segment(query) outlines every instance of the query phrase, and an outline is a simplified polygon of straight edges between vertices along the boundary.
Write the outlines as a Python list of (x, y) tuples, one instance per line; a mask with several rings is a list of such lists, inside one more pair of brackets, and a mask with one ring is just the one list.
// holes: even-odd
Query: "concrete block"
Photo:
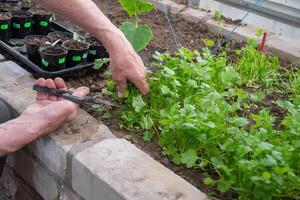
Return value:
[(188, 0), (188, 6), (192, 7), (193, 8), (199, 8), (200, 0)]
[[(32, 143), (29, 147), (30, 151), (53, 173), (60, 178), (65, 179), (67, 167), (68, 156), (72, 156), (72, 154), (83, 149), (87, 147), (89, 143), (85, 144), (86, 142), (95, 143), (105, 138), (114, 137), (114, 136), (106, 126), (102, 125), (99, 126), (98, 122), (84, 111), (80, 110), (75, 120), (70, 124), (64, 126), (51, 135), (43, 137)], [(76, 152), (73, 152), (75, 148)]]
[(3, 174), (0, 180), (0, 199), (3, 200), (43, 200), (43, 199), (37, 192), (21, 179), (20, 178), (8, 165), (4, 169)]
[(187, 7), (185, 5), (174, 3), (173, 2), (170, 6), (170, 12), (173, 14), (177, 14), (185, 9)]
[(59, 186), (55, 180), (56, 179), (52, 176), (35, 161), (28, 155), (23, 151), (21, 150), (9, 156), (7, 162), (10, 167), (27, 183), (39, 193), (44, 199), (48, 200), (52, 200), (56, 199), (59, 195)]
[(187, 200), (202, 200), (207, 199), (206, 195), (201, 192), (193, 186), (163, 166), (148, 155), (127, 141), (122, 139), (107, 139), (79, 153), (73, 158), (72, 173), (72, 186), (75, 191), (87, 200), (119, 200), (123, 199), (130, 200)]
[(35, 99), (35, 92), (31, 89), (33, 84), (34, 84), (34, 80), (30, 74), (18, 65), (15, 63), (11, 61), (8, 61), (0, 63), (0, 72), (1, 76), (0, 87), (0, 97), (4, 99), (8, 102), (20, 113), (29, 105), (33, 103)]
[(190, 8), (188, 8), (184, 10), (178, 15), (187, 21), (197, 23), (205, 23), (210, 17), (210, 15), (206, 12), (196, 9)]
[[(87, 140), (91, 140), (93, 137), (98, 138), (114, 137), (113, 135), (106, 126), (100, 126), (96, 119), (93, 118), (83, 110), (80, 110), (75, 120), (70, 124), (66, 125), (49, 136), (43, 137), (29, 145), (30, 150), (50, 171), (60, 178), (64, 179), (67, 166), (67, 153), (73, 145), (80, 144)], [(4, 99), (14, 107), (18, 112), (22, 112), (26, 107), (35, 101), (36, 92), (31, 89), (35, 81), (30, 74), (15, 63), (10, 61), (6, 62), (0, 63), (0, 72), (1, 76), (0, 87), (0, 97)]]

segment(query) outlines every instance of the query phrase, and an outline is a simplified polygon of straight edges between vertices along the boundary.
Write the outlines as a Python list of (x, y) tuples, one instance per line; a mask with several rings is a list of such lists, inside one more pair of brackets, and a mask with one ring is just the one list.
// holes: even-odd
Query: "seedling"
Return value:
[(120, 27), (120, 29), (125, 35), (137, 53), (138, 52), (142, 50), (148, 45), (151, 40), (153, 36), (151, 28), (148, 25), (144, 24), (139, 24), (139, 15), (142, 14), (150, 12), (154, 7), (154, 4), (151, 3), (145, 0), (119, 0), (120, 3), (129, 16), (133, 18), (134, 22), (135, 23), (129, 22), (123, 22)]
[(108, 58), (102, 58), (100, 59), (96, 59), (94, 62), (94, 64), (93, 69), (99, 70), (97, 69), (99, 69), (108, 63), (110, 59)]
[(53, 42), (52, 43), (48, 41), (44, 43), (47, 45), (51, 45), (49, 46), (55, 47), (60, 41), (60, 39), (57, 40)]

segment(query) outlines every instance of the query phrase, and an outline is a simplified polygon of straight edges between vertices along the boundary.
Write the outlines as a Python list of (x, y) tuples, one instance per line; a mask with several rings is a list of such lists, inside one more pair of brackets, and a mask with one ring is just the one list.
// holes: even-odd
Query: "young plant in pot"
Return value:
[(70, 40), (74, 37), (73, 36), (71, 33), (59, 31), (54, 31), (56, 32), (52, 32), (47, 35), (47, 37), (52, 41), (50, 42), (54, 42), (58, 40), (59, 40), (59, 43), (57, 44), (62, 44), (64, 42), (68, 40)]
[[(33, 15), (34, 27), (34, 33), (40, 35), (46, 35), (50, 32), (51, 28), (51, 22), (50, 20), (53, 14), (50, 12), (43, 9), (32, 9), (31, 11)], [(55, 39), (54, 41), (56, 41)]]
[(109, 55), (106, 49), (103, 45), (97, 38), (93, 37), (89, 37), (85, 39), (86, 42), (90, 44), (90, 46), (88, 56), (88, 60), (89, 62), (93, 62), (97, 59), (104, 58), (109, 58)]
[(41, 59), (39, 51), (39, 48), (48, 44), (50, 44), (50, 39), (45, 36), (41, 35), (31, 35), (26, 37), (25, 38), (25, 42), (27, 54), (28, 58), (33, 62), (38, 65), (42, 64), (41, 63)]
[(79, 40), (79, 36), (76, 34), (74, 34), (74, 39), (65, 41), (62, 45), (64, 48), (68, 50), (67, 61), (67, 65), (68, 67), (72, 67), (81, 63), (87, 61), (88, 52), (89, 48), (90, 45), (86, 42), (82, 41)]
[(50, 45), (44, 46), (39, 48), (39, 52), (41, 57), (42, 68), (48, 71), (56, 71), (60, 70), (65, 69), (66, 64), (67, 50), (63, 48), (60, 46), (56, 46), (59, 40), (58, 40)]
[(24, 39), (24, 38), (32, 33), (32, 15), (30, 12), (21, 10), (20, 11), (16, 11), (12, 12), (12, 18), (11, 20), (12, 24), (12, 28), (13, 38)]
[(10, 38), (10, 27), (11, 15), (7, 13), (1, 13), (0, 11), (0, 40), (5, 41), (3, 42), (8, 42)]

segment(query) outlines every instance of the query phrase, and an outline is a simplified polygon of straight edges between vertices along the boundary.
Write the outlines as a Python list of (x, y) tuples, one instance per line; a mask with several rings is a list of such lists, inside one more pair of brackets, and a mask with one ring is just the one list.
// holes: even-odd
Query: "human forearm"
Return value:
[(0, 156), (13, 152), (19, 149), (26, 144), (31, 142), (42, 135), (42, 131), (38, 129), (42, 126), (42, 124), (38, 124), (36, 123), (38, 115), (21, 115), (19, 118), (12, 120), (0, 125)]
[(82, 27), (87, 31), (101, 40), (101, 41), (108, 50), (110, 54), (115, 54), (119, 52), (123, 47), (132, 48), (121, 31), (113, 25), (110, 21), (91, 0), (66, 0), (62, 1), (60, 0), (38, 0), (38, 4), (39, 3), (48, 9), (51, 10), (63, 18), (69, 20), (75, 24)]
[(6, 155), (6, 154), (14, 152), (21, 148), (25, 145), (44, 135), (53, 131), (59, 127), (63, 124), (68, 121), (68, 117), (70, 116), (70, 110), (73, 108), (67, 109), (60, 109), (60, 103), (54, 105), (50, 105), (49, 108), (43, 110), (39, 112), (32, 114), (23, 114), (16, 119), (12, 120), (0, 125), (0, 156)]

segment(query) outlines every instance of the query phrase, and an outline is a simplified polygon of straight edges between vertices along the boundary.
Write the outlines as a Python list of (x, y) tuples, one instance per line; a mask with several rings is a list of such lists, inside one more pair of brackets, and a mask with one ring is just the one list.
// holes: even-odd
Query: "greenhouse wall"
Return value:
[(241, 19), (245, 15), (248, 10), (252, 10), (251, 11), (250, 15), (245, 18), (244, 23), (252, 25), (258, 28), (263, 28), (279, 36), (280, 36), (295, 40), (299, 40), (300, 30), (300, 1), (294, 0), (190, 0), (189, 5), (214, 12), (215, 11), (220, 11), (223, 16), (231, 18), (234, 20)]

